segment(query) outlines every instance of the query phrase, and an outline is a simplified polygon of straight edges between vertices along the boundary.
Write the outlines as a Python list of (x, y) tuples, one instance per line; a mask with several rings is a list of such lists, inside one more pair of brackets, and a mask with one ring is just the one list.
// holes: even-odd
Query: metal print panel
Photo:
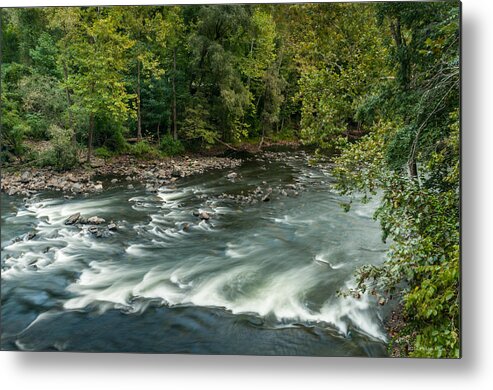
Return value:
[(1, 162), (1, 350), (449, 358), (460, 358), (460, 2), (311, 3), (293, 4), (1, 8)]

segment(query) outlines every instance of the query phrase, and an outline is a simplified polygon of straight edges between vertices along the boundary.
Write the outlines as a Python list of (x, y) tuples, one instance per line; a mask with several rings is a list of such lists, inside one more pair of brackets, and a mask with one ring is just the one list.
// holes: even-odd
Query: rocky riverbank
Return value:
[(69, 196), (75, 194), (83, 194), (101, 191), (105, 188), (102, 181), (97, 178), (115, 176), (110, 182), (115, 183), (125, 181), (130, 188), (135, 184), (143, 184), (150, 190), (156, 189), (163, 185), (169, 184), (181, 178), (195, 174), (199, 174), (212, 169), (231, 169), (240, 166), (243, 160), (226, 157), (184, 157), (147, 161), (142, 161), (129, 156), (121, 156), (110, 160), (95, 159), (90, 166), (81, 167), (67, 172), (58, 172), (52, 169), (40, 168), (26, 168), (3, 172), (1, 180), (1, 190), (9, 195), (15, 195), (30, 196), (43, 191), (59, 191)]

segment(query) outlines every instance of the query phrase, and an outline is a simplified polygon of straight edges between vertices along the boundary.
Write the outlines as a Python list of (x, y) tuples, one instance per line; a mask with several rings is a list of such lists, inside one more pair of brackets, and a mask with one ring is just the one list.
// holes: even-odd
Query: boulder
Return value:
[(149, 171), (145, 171), (143, 174), (144, 178), (149, 179), (153, 179), (155, 175), (154, 174), (153, 172)]
[(93, 224), (98, 225), (104, 223), (105, 221), (104, 219), (97, 216), (95, 216), (88, 218), (87, 221), (89, 224)]
[(177, 168), (173, 168), (172, 173), (171, 171), (171, 176), (174, 177), (178, 178), (182, 176), (182, 171)]
[(78, 221), (81, 216), (80, 212), (73, 214), (66, 219), (64, 223), (66, 225), (72, 225), (78, 222)]
[(78, 182), (78, 178), (74, 177), (72, 174), (68, 174), (67, 176), (66, 174), (66, 178), (67, 180), (75, 183)]
[(20, 180), (22, 184), (23, 183), (28, 183), (30, 180), (31, 176), (29, 171), (24, 171), (22, 175)]
[(110, 223), (108, 226), (108, 230), (112, 231), (116, 231), (117, 229), (117, 225), (114, 223)]
[(105, 163), (104, 162), (103, 160), (93, 160), (90, 164), (91, 167), (94, 168), (99, 168), (103, 167)]
[(71, 187), (71, 191), (77, 193), (77, 192), (81, 192), (83, 188), (82, 184), (78, 183), (76, 183)]
[(203, 212), (200, 212), (199, 217), (201, 220), (208, 220), (210, 219), (210, 215), (205, 211), (201, 211)]
[(157, 176), (160, 178), (164, 179), (168, 177), (168, 174), (166, 170), (161, 169), (157, 172)]

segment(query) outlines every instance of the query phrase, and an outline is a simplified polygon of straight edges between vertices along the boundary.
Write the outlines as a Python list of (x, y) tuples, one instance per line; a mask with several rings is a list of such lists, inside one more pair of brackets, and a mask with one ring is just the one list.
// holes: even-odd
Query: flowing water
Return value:
[[(85, 351), (286, 355), (355, 356), (385, 356), (386, 347), (381, 310), (373, 297), (364, 296), (359, 299), (337, 297), (337, 291), (351, 286), (353, 270), (360, 265), (382, 263), (387, 247), (381, 242), (379, 224), (371, 219), (374, 204), (356, 204), (347, 214), (340, 206), (341, 198), (330, 190), (330, 168), (309, 166), (302, 152), (293, 153), (275, 162), (260, 158), (246, 162), (236, 170), (238, 177), (232, 180), (226, 177), (229, 171), (215, 171), (179, 180), (174, 187), (161, 187), (157, 193), (146, 192), (145, 188), (127, 189), (126, 183), (97, 194), (65, 199), (58, 194), (46, 193), (27, 201), (2, 194), (2, 308), (1, 349)], [(87, 217), (95, 215), (117, 222), (118, 230), (98, 239), (84, 227), (64, 226), (64, 220), (76, 211)], [(270, 201), (250, 203), (231, 198), (254, 193), (257, 187), (274, 189)], [(213, 215), (209, 221), (202, 221), (192, 214), (204, 210)], [(35, 231), (36, 236), (29, 240), (25, 235)]]

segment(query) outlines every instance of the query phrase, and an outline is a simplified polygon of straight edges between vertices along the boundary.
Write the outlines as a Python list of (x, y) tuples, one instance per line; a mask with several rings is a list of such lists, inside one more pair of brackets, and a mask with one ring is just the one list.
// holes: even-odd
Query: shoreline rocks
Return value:
[[(147, 161), (143, 161), (127, 156), (120, 156), (109, 161), (93, 164), (89, 167), (82, 167), (66, 172), (58, 172), (52, 169), (42, 168), (31, 168), (17, 171), (3, 172), (1, 183), (1, 190), (11, 196), (16, 195), (31, 196), (42, 191), (57, 191), (70, 195), (84, 194), (102, 191), (113, 186), (122, 186), (132, 190), (137, 182), (148, 187), (150, 191), (185, 177), (214, 169), (233, 169), (242, 164), (242, 160), (226, 157), (185, 157)], [(93, 178), (110, 177), (115, 176), (103, 186), (103, 182)]]

